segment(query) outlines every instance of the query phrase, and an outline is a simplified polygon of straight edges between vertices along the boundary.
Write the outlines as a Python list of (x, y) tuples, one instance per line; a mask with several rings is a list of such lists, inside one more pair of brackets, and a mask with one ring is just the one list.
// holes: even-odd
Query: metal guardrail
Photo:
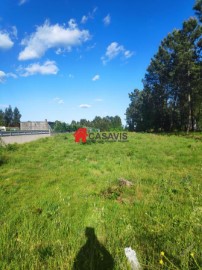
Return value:
[(29, 130), (25, 131), (0, 131), (0, 137), (10, 136), (14, 136), (29, 135), (47, 134), (50, 134), (50, 131), (48, 130)]

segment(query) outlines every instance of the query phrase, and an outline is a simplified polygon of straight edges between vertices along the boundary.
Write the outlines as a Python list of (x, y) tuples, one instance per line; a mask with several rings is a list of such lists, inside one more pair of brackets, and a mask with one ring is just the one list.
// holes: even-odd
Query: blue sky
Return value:
[(102, 117), (108, 115), (112, 116), (119, 115), (124, 122), (126, 109), (129, 103), (128, 93), (132, 92), (135, 88), (142, 88), (142, 80), (151, 58), (155, 54), (162, 39), (175, 28), (181, 28), (183, 21), (194, 15), (192, 8), (194, 4), (194, 0), (171, 0), (167, 1), (157, 0), (147, 0), (143, 1), (131, 0), (57, 0), (5, 0), (0, 2), (0, 108), (3, 109), (9, 105), (18, 107), (22, 115), (22, 121), (47, 119), (50, 121), (61, 120), (69, 123), (73, 120), (84, 118), (91, 120), (97, 115)]

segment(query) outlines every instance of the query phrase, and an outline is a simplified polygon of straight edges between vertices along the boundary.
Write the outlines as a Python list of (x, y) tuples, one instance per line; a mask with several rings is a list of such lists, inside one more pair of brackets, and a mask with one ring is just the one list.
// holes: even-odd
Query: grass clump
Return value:
[(0, 166), (6, 163), (8, 159), (6, 155), (5, 149), (4, 148), (4, 144), (1, 138), (0, 139)]

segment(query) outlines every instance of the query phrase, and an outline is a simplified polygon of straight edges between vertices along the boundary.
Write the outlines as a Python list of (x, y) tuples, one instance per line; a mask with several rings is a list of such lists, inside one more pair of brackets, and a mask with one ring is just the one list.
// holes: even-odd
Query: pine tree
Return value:
[(13, 122), (13, 113), (12, 108), (9, 104), (9, 107), (5, 109), (4, 116), (5, 125), (8, 127), (12, 126)]
[(194, 6), (194, 8), (196, 15), (201, 23), (202, 21), (202, 0), (197, 0)]
[(21, 115), (19, 109), (16, 107), (15, 106), (13, 113), (13, 125), (17, 127), (20, 125), (20, 121)]
[(175, 30), (171, 33), (162, 41), (157, 53), (153, 57), (143, 80), (144, 87), (143, 91), (136, 90), (129, 95), (131, 102), (126, 112), (127, 122), (130, 130), (148, 130), (161, 131), (184, 130), (193, 130), (201, 128), (202, 116), (202, 87), (201, 74), (202, 70), (201, 59), (201, 43), (202, 28), (195, 17), (188, 20), (184, 22), (182, 30)]
[(0, 109), (0, 125), (3, 126), (4, 126), (5, 122), (4, 124), (4, 114), (3, 110)]

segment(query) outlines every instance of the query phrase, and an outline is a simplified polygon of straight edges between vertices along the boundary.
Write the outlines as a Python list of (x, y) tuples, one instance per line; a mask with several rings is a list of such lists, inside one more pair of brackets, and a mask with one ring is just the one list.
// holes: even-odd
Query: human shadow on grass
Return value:
[(82, 246), (77, 255), (74, 261), (74, 264), (72, 270), (112, 270), (114, 267), (114, 261), (111, 255), (106, 249), (98, 240), (95, 234), (94, 228), (88, 227), (86, 227), (85, 234), (87, 238), (87, 240), (84, 246)]

